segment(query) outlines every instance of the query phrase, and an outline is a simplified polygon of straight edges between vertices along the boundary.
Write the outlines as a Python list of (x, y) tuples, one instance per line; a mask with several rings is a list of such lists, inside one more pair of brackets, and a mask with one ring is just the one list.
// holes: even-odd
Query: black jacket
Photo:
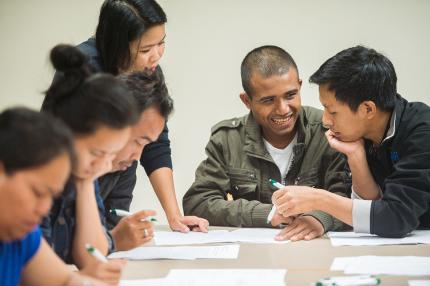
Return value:
[(415, 102), (409, 102), (397, 95), (394, 112), (396, 115), (394, 136), (383, 142), (378, 148), (374, 148), (371, 142), (366, 141), (366, 153), (369, 166), (375, 180), (380, 187), (383, 193), (382, 199), (373, 201), (371, 206), (370, 219), (370, 232), (385, 237), (401, 237), (418, 228), (430, 228), (430, 107), (423, 103)]

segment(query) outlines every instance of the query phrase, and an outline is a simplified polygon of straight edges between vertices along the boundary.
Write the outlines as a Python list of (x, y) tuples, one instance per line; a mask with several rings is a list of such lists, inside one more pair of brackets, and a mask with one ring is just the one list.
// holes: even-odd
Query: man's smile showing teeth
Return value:
[(289, 121), (292, 117), (292, 114), (284, 118), (272, 118), (271, 121), (278, 125), (283, 125)]

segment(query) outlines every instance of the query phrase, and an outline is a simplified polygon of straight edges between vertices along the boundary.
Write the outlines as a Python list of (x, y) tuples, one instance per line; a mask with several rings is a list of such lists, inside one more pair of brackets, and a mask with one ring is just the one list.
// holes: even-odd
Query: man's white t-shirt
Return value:
[(266, 148), (269, 153), (277, 166), (281, 174), (282, 182), (280, 183), (285, 184), (285, 177), (291, 165), (291, 163), (293, 159), (293, 149), (294, 147), (297, 143), (297, 132), (293, 139), (290, 143), (289, 145), (282, 149), (280, 149), (276, 148), (263, 138), (263, 141)]

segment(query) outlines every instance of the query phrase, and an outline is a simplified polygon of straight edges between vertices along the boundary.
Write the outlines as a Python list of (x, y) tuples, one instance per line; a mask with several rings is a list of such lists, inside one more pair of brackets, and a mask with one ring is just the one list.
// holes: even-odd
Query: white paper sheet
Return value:
[(408, 280), (408, 285), (411, 286), (430, 286), (430, 280), (410, 280), (409, 282)]
[(430, 275), (430, 257), (416, 256), (360, 256), (356, 257), (337, 257), (333, 262), (331, 268), (333, 270), (344, 270), (344, 274), (371, 274), (375, 275), (379, 274), (394, 275), (402, 275), (415, 276)]
[(345, 269), (348, 264), (353, 262), (357, 257), (336, 257), (333, 261), (331, 266), (330, 269), (332, 271), (341, 271), (345, 270)]
[(385, 238), (370, 234), (349, 232), (328, 232), (327, 234), (330, 238), (333, 246), (361, 246), (365, 245), (368, 246), (385, 245), (408, 244), (430, 244), (430, 230), (416, 230), (407, 236), (403, 238)]
[(285, 277), (287, 270), (281, 269), (172, 269), (168, 275), (168, 279), (177, 283), (173, 285), (202, 286), (200, 285), (211, 286), (259, 286), (263, 285), (280, 286), (285, 286)]
[(281, 231), (280, 229), (262, 228), (242, 228), (229, 232), (232, 239), (238, 242), (257, 243), (271, 243), (280, 244), (287, 243), (290, 241), (277, 241), (273, 238)]
[(107, 258), (113, 259), (117, 259), (121, 258), (131, 260), (167, 259), (182, 259), (186, 260), (203, 259), (237, 259), (240, 246), (237, 244), (230, 244), (232, 245), (209, 246), (188, 246), (166, 247), (140, 247), (127, 251), (121, 251), (110, 254)]
[(166, 278), (156, 279), (128, 280), (122, 280), (119, 286), (181, 286), (185, 285), (190, 286), (199, 286), (203, 285), (208, 286), (259, 286), (263, 285), (280, 286), (285, 286), (285, 281), (286, 269), (172, 269), (169, 273)]
[(273, 238), (280, 232), (280, 229), (262, 228), (242, 228), (232, 231), (223, 230), (211, 231), (207, 233), (195, 232), (184, 233), (165, 231), (156, 231), (154, 237), (155, 245), (187, 245), (211, 243), (231, 243), (235, 242), (254, 243), (273, 243), (277, 244), (282, 243), (287, 243), (290, 241), (277, 241)]
[(119, 286), (167, 286), (171, 285), (167, 279), (165, 278), (159, 278), (155, 279), (148, 279), (128, 280), (121, 280), (119, 284)]
[(197, 232), (192, 231), (187, 233), (176, 232), (166, 231), (156, 231), (154, 235), (154, 240), (155, 244), (160, 246), (165, 245), (185, 245), (202, 244), (211, 243), (228, 242), (232, 242), (228, 235), (229, 232), (226, 230), (214, 230), (207, 233)]

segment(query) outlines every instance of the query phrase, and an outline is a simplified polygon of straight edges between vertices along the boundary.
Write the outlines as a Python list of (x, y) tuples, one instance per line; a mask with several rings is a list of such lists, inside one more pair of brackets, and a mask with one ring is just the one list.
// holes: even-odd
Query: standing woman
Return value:
[(77, 156), (77, 165), (61, 196), (56, 199), (49, 215), (44, 220), (42, 226), (44, 237), (62, 259), (68, 263), (74, 263), (85, 273), (93, 276), (113, 285), (117, 285), (121, 274), (121, 264), (110, 261), (106, 263), (99, 263), (87, 253), (85, 246), (88, 243), (98, 249), (105, 255), (114, 248), (113, 241), (106, 229), (105, 212), (98, 188), (97, 178), (111, 170), (113, 157), (126, 145), (130, 135), (131, 127), (137, 120), (137, 115), (134, 98), (120, 81), (110, 74), (95, 74), (91, 73), (85, 57), (77, 48), (65, 45), (58, 45), (51, 52), (51, 60), (56, 70), (62, 72), (62, 76), (53, 82), (47, 91), (42, 107), (42, 111), (50, 113), (63, 121), (73, 132)]
[(6, 286), (29, 285), (92, 285), (102, 285), (95, 282), (91, 283), (78, 274), (73, 272), (59, 259), (41, 236), (41, 232), (38, 225), (42, 219), (49, 211), (53, 197), (60, 194), (70, 174), (75, 157), (71, 132), (62, 122), (49, 115), (40, 113), (24, 108), (13, 108), (0, 112), (0, 284)]
[[(137, 71), (149, 70), (154, 72), (157, 68), (161, 73), (159, 62), (164, 52), (166, 35), (165, 26), (167, 19), (163, 10), (155, 0), (106, 0), (103, 4), (101, 9), (95, 38), (91, 38), (77, 47), (89, 57), (91, 66), (97, 71), (107, 72), (115, 75)], [(171, 151), (167, 125), (157, 141), (146, 146), (140, 160), (141, 164), (145, 170), (166, 214), (171, 229), (187, 233), (191, 227), (198, 226), (194, 229), (206, 231), (208, 222), (204, 219), (193, 216), (182, 216), (176, 198), (172, 169)], [(103, 200), (107, 200), (111, 194), (105, 194), (102, 187)], [(135, 164), (129, 168), (137, 168)], [(131, 188), (129, 197), (131, 201)]]

